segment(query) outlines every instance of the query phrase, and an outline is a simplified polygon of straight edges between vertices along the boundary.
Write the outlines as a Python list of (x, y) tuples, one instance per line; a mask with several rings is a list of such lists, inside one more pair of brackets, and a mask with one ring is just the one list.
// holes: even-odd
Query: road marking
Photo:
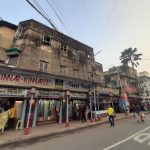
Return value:
[(142, 143), (148, 140), (149, 138), (150, 140), (150, 134), (148, 133), (143, 133), (141, 134), (140, 134), (133, 138), (136, 142), (141, 143)]
[(108, 150), (113, 148), (129, 140), (133, 138), (139, 134), (143, 132), (148, 130), (149, 128), (150, 130), (150, 126), (132, 135), (127, 138), (116, 143), (108, 147), (103, 149), (104, 150)]

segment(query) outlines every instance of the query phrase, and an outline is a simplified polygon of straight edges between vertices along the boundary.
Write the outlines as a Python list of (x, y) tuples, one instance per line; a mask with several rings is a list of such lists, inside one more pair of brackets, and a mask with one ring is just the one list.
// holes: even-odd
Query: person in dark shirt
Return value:
[(82, 114), (82, 122), (86, 121), (84, 122), (88, 121), (86, 119), (86, 105), (84, 104), (82, 104), (81, 112)]
[(135, 116), (137, 120), (137, 122), (143, 121), (142, 115), (141, 114), (141, 110), (139, 104), (136, 104), (133, 108), (135, 115)]

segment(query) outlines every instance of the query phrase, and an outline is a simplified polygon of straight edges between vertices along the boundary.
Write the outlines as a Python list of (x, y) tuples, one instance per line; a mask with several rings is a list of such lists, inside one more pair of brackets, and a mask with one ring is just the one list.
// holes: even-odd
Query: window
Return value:
[(74, 77), (76, 77), (77, 79), (78, 75), (79, 70), (77, 69), (73, 69), (73, 73)]
[(67, 70), (68, 70), (66, 66), (60, 66), (60, 74), (63, 75), (67, 75)]
[(42, 42), (45, 46), (46, 45), (50, 46), (51, 44), (51, 37), (46, 35), (44, 36), (43, 37)]
[(40, 60), (39, 71), (47, 72), (48, 64), (47, 62), (41, 61)]
[(13, 56), (9, 56), (7, 61), (5, 62), (8, 64), (13, 66), (17, 66), (17, 64), (19, 56), (11, 55)]
[(67, 45), (66, 45), (62, 43), (61, 44), (61, 50), (66, 52), (67, 50)]

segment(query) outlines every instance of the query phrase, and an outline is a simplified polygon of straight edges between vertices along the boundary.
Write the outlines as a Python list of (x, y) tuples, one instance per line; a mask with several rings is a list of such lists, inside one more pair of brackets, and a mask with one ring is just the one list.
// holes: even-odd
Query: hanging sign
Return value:
[(92, 85), (91, 84), (81, 83), (70, 81), (65, 81), (64, 86), (65, 89), (76, 90), (86, 90), (86, 91), (91, 89), (92, 87)]
[(4, 88), (0, 89), (0, 97), (26, 97), (27, 93), (27, 90), (17, 89), (7, 89)]
[(41, 98), (39, 97), (44, 98), (59, 98), (64, 97), (64, 92), (56, 91), (46, 91), (40, 90), (42, 91), (38, 91), (38, 97)]
[(82, 93), (71, 93), (70, 98), (71, 99), (86, 99), (87, 98), (86, 94)]

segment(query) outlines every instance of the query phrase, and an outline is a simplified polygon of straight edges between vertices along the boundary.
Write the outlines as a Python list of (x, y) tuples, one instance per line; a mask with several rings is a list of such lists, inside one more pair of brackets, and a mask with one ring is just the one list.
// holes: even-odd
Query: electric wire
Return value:
[(55, 27), (58, 31), (58, 27), (56, 27), (56, 26), (52, 20), (50, 19), (48, 18), (50, 18), (46, 12), (40, 5), (36, 0), (33, 0), (33, 1), (38, 8), (41, 13), (54, 25), (51, 27), (55, 26)]
[(115, 0), (114, 2), (111, 10), (107, 20), (101, 33), (100, 38), (101, 40), (102, 38), (102, 37), (104, 34), (108, 26), (108, 24), (109, 24), (114, 12), (116, 6), (118, 2), (118, 0)]
[(49, 18), (48, 14), (46, 12), (40, 5), (36, 0), (32, 0), (33, 2), (38, 8), (42, 13), (43, 14), (48, 18)]
[(52, 23), (51, 19), (47, 18), (40, 10), (37, 10), (39, 9), (35, 7), (33, 3), (32, 3), (28, 0), (26, 0), (27, 3), (41, 15), (44, 19), (48, 21), (53, 28), (53, 29), (57, 31), (57, 35), (58, 34), (60, 38), (64, 40), (63, 36), (62, 36), (56, 26)]
[[(97, 36), (99, 39), (102, 45), (105, 46), (102, 42), (103, 41), (101, 41), (104, 34), (111, 19), (114, 11), (118, 1), (119, 0), (115, 0), (114, 2), (111, 10), (107, 20), (104, 26), (104, 28), (103, 28), (101, 33), (96, 29), (96, 25), (94, 23), (93, 19), (88, 10), (86, 7), (86, 6), (83, 1), (84, 0), (81, 0), (81, 2), (82, 6), (88, 15), (86, 15), (90, 18), (88, 19), (92, 21), (90, 21), (92, 27), (93, 27), (94, 30), (97, 35)], [(99, 53), (98, 51), (97, 53)]]
[(71, 36), (71, 34), (67, 28), (63, 21), (60, 17), (59, 15), (53, 6), (50, 2), (49, 0), (46, 0), (48, 4), (51, 8), (57, 17), (64, 27), (66, 31), (67, 31), (70, 36)]
[[(59, 1), (57, 0), (52, 0), (53, 3), (57, 9), (59, 13), (62, 17), (63, 19), (66, 23), (70, 31), (71, 30), (73, 29), (71, 28), (72, 27), (74, 26), (72, 25), (70, 19), (68, 17), (67, 20), (63, 13), (63, 10)], [(68, 24), (68, 20), (69, 22)], [(70, 24), (69, 26), (69, 23), (70, 23)], [(71, 26), (70, 28), (70, 25), (71, 25)]]

